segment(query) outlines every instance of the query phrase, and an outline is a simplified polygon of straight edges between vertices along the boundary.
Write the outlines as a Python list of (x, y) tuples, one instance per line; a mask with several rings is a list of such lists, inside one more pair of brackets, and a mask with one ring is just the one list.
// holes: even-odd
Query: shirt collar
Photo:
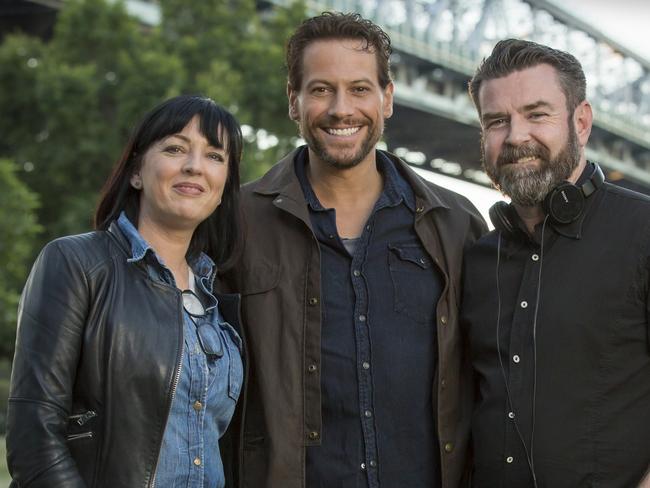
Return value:
[[(404, 202), (412, 212), (415, 208), (415, 197), (412, 189), (406, 180), (400, 175), (392, 161), (380, 151), (376, 151), (376, 157), (377, 169), (384, 177), (384, 186), (380, 200), (384, 198), (383, 206), (388, 206), (392, 207)], [(306, 166), (308, 162), (308, 152), (305, 146), (298, 153), (295, 158), (295, 170), (296, 176), (304, 193), (305, 199), (310, 208), (315, 211), (321, 211), (326, 210), (319, 201), (306, 175)]]
[(153, 249), (144, 239), (126, 215), (124, 211), (122, 211), (117, 221), (118, 226), (126, 238), (131, 250), (131, 257), (127, 260), (129, 263), (136, 262), (143, 260), (147, 254), (149, 252), (155, 256), (158, 261), (162, 264), (156, 255)]
[[(123, 211), (118, 218), (117, 223), (120, 229), (126, 238), (131, 249), (131, 257), (126, 260), (130, 263), (139, 262), (146, 258), (148, 254), (154, 258), (159, 265), (165, 266), (164, 262), (160, 258), (155, 251), (145, 240)], [(198, 258), (189, 263), (192, 270), (196, 277), (202, 280), (211, 276), (215, 266), (211, 258), (204, 253), (201, 253)]]

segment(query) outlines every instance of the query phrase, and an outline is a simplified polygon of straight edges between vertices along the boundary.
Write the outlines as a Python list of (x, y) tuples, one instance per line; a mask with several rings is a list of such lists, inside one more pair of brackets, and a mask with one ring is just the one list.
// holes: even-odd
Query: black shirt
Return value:
[(428, 488), (439, 486), (440, 470), (432, 391), (437, 361), (436, 328), (436, 306), (442, 290), (442, 280), (414, 231), (415, 199), (413, 191), (388, 158), (377, 152), (377, 165), (384, 178), (384, 188), (359, 238), (347, 243), (337, 234), (335, 210), (322, 208), (305, 175), (306, 149), (296, 159), (296, 173), (308, 203), (312, 225), (321, 253), (322, 322), (321, 345), (322, 437), (321, 445), (307, 448), (306, 475), (308, 488), (395, 488), (399, 487)]
[[(475, 460), (472, 486), (495, 488), (533, 487), (529, 457), (540, 488), (585, 487), (626, 488), (636, 486), (650, 464), (650, 359), (648, 338), (650, 245), (650, 198), (606, 183), (588, 199), (581, 219), (569, 225), (539, 225), (533, 237), (523, 234), (501, 237), (500, 262), (497, 270), (498, 230), (483, 237), (466, 255), (461, 324), (468, 335), (478, 395), (472, 425)], [(499, 345), (497, 349), (497, 318), (500, 301)]]

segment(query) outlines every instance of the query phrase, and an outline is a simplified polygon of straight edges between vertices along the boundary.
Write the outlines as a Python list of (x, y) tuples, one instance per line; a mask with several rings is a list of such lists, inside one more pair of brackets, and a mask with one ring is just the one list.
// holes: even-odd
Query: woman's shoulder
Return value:
[(81, 234), (65, 236), (54, 239), (45, 245), (39, 256), (39, 260), (62, 259), (70, 263), (74, 262), (86, 270), (90, 270), (110, 261), (116, 256), (123, 253), (115, 239), (108, 231), (99, 230)]

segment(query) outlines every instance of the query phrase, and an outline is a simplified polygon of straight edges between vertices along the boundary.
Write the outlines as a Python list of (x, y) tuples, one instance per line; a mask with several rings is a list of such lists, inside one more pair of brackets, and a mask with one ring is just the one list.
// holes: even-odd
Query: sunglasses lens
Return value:
[(198, 339), (203, 352), (208, 356), (214, 359), (221, 358), (224, 354), (219, 336), (216, 332), (212, 333), (206, 327), (206, 326), (196, 322), (194, 319), (206, 316), (206, 310), (197, 295), (190, 290), (184, 290), (182, 293), (183, 306), (186, 312), (191, 316), (196, 328)]
[(223, 356), (223, 351), (221, 343), (218, 336), (214, 333), (210, 334), (206, 329), (207, 326), (197, 326), (197, 332), (200, 344), (205, 354), (212, 357), (219, 358)]
[(205, 310), (199, 298), (193, 293), (189, 290), (182, 291), (183, 306), (187, 313), (195, 317), (200, 317), (205, 315)]

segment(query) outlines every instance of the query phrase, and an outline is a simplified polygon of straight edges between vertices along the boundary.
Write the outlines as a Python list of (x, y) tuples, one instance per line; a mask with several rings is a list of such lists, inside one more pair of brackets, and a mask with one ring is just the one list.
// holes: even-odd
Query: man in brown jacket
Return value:
[(486, 228), (476, 209), (465, 198), (423, 180), (398, 158), (375, 147), (392, 112), (394, 86), (389, 71), (390, 39), (379, 27), (355, 14), (325, 14), (306, 20), (291, 37), (287, 48), (289, 116), (296, 121), (307, 144), (290, 153), (259, 180), (244, 186), (242, 198), (247, 227), (243, 260), (227, 278), (231, 287), (242, 295), (242, 314), (248, 347), (249, 380), (244, 402), (239, 476), (241, 486), (249, 488), (407, 488), (457, 487), (465, 464), (470, 408), (467, 384), (462, 381), (464, 357), (458, 327), (458, 293), (463, 252)]

